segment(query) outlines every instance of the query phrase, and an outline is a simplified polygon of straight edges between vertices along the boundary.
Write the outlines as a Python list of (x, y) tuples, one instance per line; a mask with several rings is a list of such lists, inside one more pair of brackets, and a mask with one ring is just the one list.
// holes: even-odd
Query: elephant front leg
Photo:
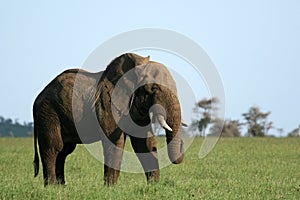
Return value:
[(132, 146), (137, 156), (140, 161), (145, 172), (146, 177), (148, 182), (157, 181), (159, 180), (160, 174), (158, 161), (157, 152), (157, 143), (155, 138), (152, 134), (148, 134), (148, 138), (139, 138), (131, 136), (130, 138), (131, 140)]
[(123, 132), (119, 138), (116, 142), (111, 142), (110, 140), (106, 139), (106, 141), (102, 141), (103, 145), (104, 157), (105, 164), (104, 165), (104, 181), (105, 185), (110, 186), (116, 184), (119, 176), (124, 146), (126, 137), (125, 136)]

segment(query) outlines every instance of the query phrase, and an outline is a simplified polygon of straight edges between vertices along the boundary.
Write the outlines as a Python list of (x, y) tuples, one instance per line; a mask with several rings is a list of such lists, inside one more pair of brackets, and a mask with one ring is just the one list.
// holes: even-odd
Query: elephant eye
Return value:
[(158, 89), (158, 85), (157, 84), (153, 84), (152, 88), (151, 88), (153, 92), (156, 92)]

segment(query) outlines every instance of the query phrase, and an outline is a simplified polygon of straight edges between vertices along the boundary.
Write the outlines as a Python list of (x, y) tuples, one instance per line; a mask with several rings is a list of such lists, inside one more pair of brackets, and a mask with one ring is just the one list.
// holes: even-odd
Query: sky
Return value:
[[(243, 120), (241, 114), (248, 111), (251, 106), (256, 105), (260, 107), (262, 111), (271, 111), (270, 119), (278, 129), (283, 127), (285, 134), (300, 125), (300, 110), (298, 104), (300, 97), (300, 91), (298, 87), (300, 68), (299, 54), (300, 50), (300, 2), (296, 0), (279, 1), (275, 0), (215, 1), (180, 1), (176, 2), (167, 0), (146, 2), (136, 1), (48, 1), (26, 1), (8, 0), (0, 2), (0, 70), (0, 115), (5, 117), (28, 122), (32, 121), (32, 107), (34, 99), (38, 94), (54, 77), (67, 68), (81, 67), (84, 62), (91, 52), (104, 42), (114, 36), (124, 32), (142, 28), (156, 28), (172, 30), (189, 37), (203, 48), (215, 65), (222, 79), (226, 97), (226, 118)], [(203, 91), (199, 96), (206, 97), (208, 91)], [(175, 63), (171, 60), (164, 60), (161, 55), (162, 62)], [(199, 80), (199, 84), (203, 84), (203, 80)], [(276, 130), (270, 131), (276, 135)], [(190, 112), (186, 108), (184, 112)]]

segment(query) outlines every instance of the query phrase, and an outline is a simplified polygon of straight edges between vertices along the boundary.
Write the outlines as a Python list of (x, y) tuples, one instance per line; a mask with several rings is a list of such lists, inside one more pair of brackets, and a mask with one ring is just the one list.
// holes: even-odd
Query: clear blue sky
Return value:
[(300, 64), (300, 3), (296, 0), (277, 1), (271, 0), (229, 1), (181, 1), (177, 4), (172, 1), (153, 1), (149, 2), (137, 1), (48, 1), (27, 1), (8, 0), (0, 2), (0, 56), (1, 60), (0, 89), (1, 93), (0, 108), (0, 115), (14, 119), (18, 118), (20, 122), (25, 121), (32, 121), (32, 105), (36, 96), (49, 81), (65, 68), (80, 67), (89, 54), (100, 44), (113, 36), (123, 32), (135, 29), (148, 27), (170, 29), (186, 35), (198, 43), (207, 53), (211, 57), (223, 79), (226, 96), (226, 118), (241, 119), (241, 114), (245, 112), (253, 105), (257, 105), (264, 111), (271, 111), (270, 120), (274, 121), (276, 127), (282, 128), (287, 132), (297, 127), (300, 123), (300, 110), (299, 106), (300, 94), (299, 84)]

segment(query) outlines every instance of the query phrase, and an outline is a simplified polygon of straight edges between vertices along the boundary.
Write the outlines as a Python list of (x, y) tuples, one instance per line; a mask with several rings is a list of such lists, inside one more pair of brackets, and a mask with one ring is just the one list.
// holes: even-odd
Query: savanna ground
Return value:
[[(197, 137), (186, 153), (184, 163), (177, 165), (171, 165), (161, 170), (161, 179), (159, 183), (147, 185), (144, 174), (121, 173), (118, 183), (115, 187), (108, 188), (103, 185), (103, 165), (90, 155), (81, 144), (68, 158), (66, 164), (66, 180), (69, 184), (64, 187), (59, 186), (43, 187), (41, 163), (39, 176), (33, 179), (33, 138), (18, 139), (14, 138), (0, 138), (0, 199), (300, 199), (300, 139), (290, 138), (221, 138), (213, 150), (206, 158), (199, 160), (198, 153), (203, 139)], [(164, 146), (164, 138), (159, 138), (159, 143)], [(131, 145), (128, 139), (127, 146)]]

